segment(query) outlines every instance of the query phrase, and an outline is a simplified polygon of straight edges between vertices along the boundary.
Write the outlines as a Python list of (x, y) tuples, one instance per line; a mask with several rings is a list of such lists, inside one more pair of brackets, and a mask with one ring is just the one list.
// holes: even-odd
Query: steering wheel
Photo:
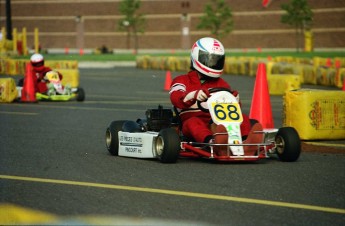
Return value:
[[(211, 93), (215, 93), (220, 91), (224, 91), (228, 92), (232, 94), (232, 91), (230, 89), (222, 87), (216, 87), (209, 89), (209, 91), (210, 95)], [(209, 112), (209, 109), (203, 107), (202, 104), (203, 103), (206, 101), (201, 101), (197, 100), (197, 105), (200, 110), (204, 112)]]

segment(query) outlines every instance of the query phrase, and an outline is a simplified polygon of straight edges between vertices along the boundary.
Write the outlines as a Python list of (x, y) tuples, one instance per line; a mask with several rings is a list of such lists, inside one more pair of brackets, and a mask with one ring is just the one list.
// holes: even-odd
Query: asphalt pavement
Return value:
[[(0, 104), (0, 224), (20, 224), (109, 225), (343, 225), (345, 221), (345, 177), (344, 152), (331, 152), (331, 147), (323, 146), (321, 152), (310, 152), (303, 150), (298, 161), (290, 163), (280, 161), (275, 157), (252, 163), (222, 163), (201, 159), (180, 158), (176, 164), (163, 164), (155, 159), (137, 159), (111, 156), (105, 148), (105, 130), (112, 120), (134, 120), (145, 115), (146, 109), (155, 108), (160, 104), (164, 107), (171, 107), (167, 91), (164, 90), (165, 71), (145, 70), (117, 65), (106, 68), (80, 67), (80, 85), (85, 89), (86, 97), (85, 102), (42, 102), (30, 104), (18, 103)], [(250, 77), (224, 75), (225, 79), (240, 92), (244, 112), (248, 114), (255, 79)], [(271, 101), (275, 126), (280, 127), (282, 123), (282, 96), (272, 96)], [(172, 77), (177, 76), (180, 72), (172, 72)]]

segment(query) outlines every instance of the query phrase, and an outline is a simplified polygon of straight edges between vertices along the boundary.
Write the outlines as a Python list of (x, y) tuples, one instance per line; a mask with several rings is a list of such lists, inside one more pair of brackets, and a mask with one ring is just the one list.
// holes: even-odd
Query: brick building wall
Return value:
[[(12, 16), (12, 27), (20, 31), (25, 26), (27, 30), (29, 47), (33, 46), (33, 30), (38, 27), (40, 43), (43, 48), (97, 48), (104, 45), (112, 49), (127, 49), (127, 38), (126, 33), (118, 31), (117, 24), (121, 16), (118, 10), (121, 0), (58, 0), (11, 0)], [(189, 49), (192, 43), (198, 38), (210, 35), (208, 31), (197, 30), (196, 27), (204, 10), (204, 6), (210, 0), (141, 0), (140, 13), (144, 14), (146, 20), (145, 33), (139, 35), (139, 49)], [(226, 48), (296, 48), (295, 29), (279, 22), (282, 14), (281, 4), (289, 2), (289, 0), (273, 0), (267, 9), (261, 5), (262, 0), (226, 0), (232, 10), (234, 23), (234, 30), (226, 37), (221, 39)], [(309, 0), (308, 3), (314, 12), (313, 31), (315, 48), (345, 48), (345, 1), (333, 0)], [(0, 26), (4, 28), (6, 24), (5, 7), (5, 1), (0, 1)], [(189, 32), (187, 36), (182, 35), (182, 24), (188, 24)], [(187, 21), (182, 20), (183, 14), (187, 14)], [(77, 22), (77, 16), (81, 17), (81, 22)], [(133, 40), (130, 45), (133, 49)]]

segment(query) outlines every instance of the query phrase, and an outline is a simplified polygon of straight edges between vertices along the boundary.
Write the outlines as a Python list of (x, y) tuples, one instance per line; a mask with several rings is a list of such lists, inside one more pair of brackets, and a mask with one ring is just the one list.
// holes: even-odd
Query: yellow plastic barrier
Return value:
[(59, 72), (63, 75), (62, 84), (65, 85), (69, 84), (72, 87), (78, 87), (79, 85), (79, 79), (80, 75), (79, 74), (79, 70), (75, 69), (53, 69)]
[(6, 68), (6, 60), (4, 58), (0, 58), (0, 74), (5, 74)]
[[(0, 62), (0, 74), (13, 75), (24, 75), (25, 73), (25, 66), (29, 61), (30, 60), (26, 60), (6, 59), (1, 59)], [(56, 69), (73, 69), (77, 70), (78, 68), (78, 62), (76, 61), (45, 61), (45, 66), (50, 67)]]
[(255, 78), (256, 74), (258, 65), (259, 62), (256, 58), (249, 61), (249, 76), (254, 76)]
[(15, 80), (11, 78), (1, 78), (0, 81), (0, 102), (8, 103), (13, 102), (16, 97), (18, 96), (18, 92), (16, 88)]
[(8, 75), (18, 75), (19, 73), (18, 63), (17, 62), (19, 61), (11, 59), (7, 59), (5, 62), (5, 73)]
[(295, 62), (295, 58), (290, 56), (278, 56), (274, 58), (276, 62), (282, 62), (289, 63), (293, 63)]
[(315, 67), (311, 65), (303, 65), (302, 67), (303, 81), (302, 79), (304, 85), (305, 84), (317, 84), (316, 73), (316, 67)]
[(267, 62), (266, 66), (266, 70), (267, 76), (268, 77), (272, 74), (279, 74), (280, 72), (279, 68), (278, 66), (277, 68), (278, 64), (274, 62), (269, 61), (271, 62)]
[(344, 86), (345, 80), (345, 68), (340, 68), (337, 72), (337, 76), (336, 85), (337, 87), (342, 88)]
[(158, 64), (158, 69), (163, 70), (167, 70), (167, 68), (166, 64), (167, 58), (165, 57), (158, 57), (158, 62), (159, 66)]
[(166, 70), (176, 71), (178, 67), (178, 61), (176, 57), (168, 57), (166, 60)]
[(242, 59), (238, 59), (237, 62), (238, 67), (238, 71), (239, 75), (244, 75), (248, 74), (246, 65), (246, 61)]
[(334, 58), (334, 64), (336, 68), (345, 67), (345, 57), (338, 57)]
[(17, 70), (17, 71), (19, 75), (24, 75), (25, 73), (26, 67), (26, 63), (30, 63), (29, 62), (28, 60), (16, 60)]
[(317, 67), (322, 66), (324, 66), (326, 63), (325, 59), (320, 57), (313, 57), (313, 61), (312, 59), (313, 63), (313, 65)]
[(188, 57), (180, 57), (179, 60), (179, 64), (178, 64), (179, 66), (178, 71), (182, 71), (185, 72), (189, 71), (190, 67), (190, 58)]
[(65, 60), (56, 61), (46, 60), (45, 62), (45, 66), (56, 69), (78, 69), (78, 61), (69, 61)]
[(224, 69), (224, 73), (228, 74), (232, 74), (237, 75), (239, 74), (239, 70), (238, 61), (236, 57), (228, 57), (225, 62)]
[(230, 74), (230, 59), (228, 58), (226, 58), (224, 64), (223, 73), (226, 74)]
[(295, 59), (296, 63), (301, 64), (303, 64), (312, 65), (313, 63), (312, 59), (308, 58), (297, 58)]
[(321, 85), (330, 86), (335, 86), (336, 84), (336, 71), (334, 68), (318, 67), (316, 71), (316, 76), (317, 84)]
[[(338, 66), (344, 65), (345, 58), (333, 58), (335, 59), (317, 57), (311, 58), (276, 57), (269, 61), (267, 58), (247, 57), (227, 57), (225, 61), (224, 70), (224, 74), (230, 74), (243, 75), (256, 76), (257, 67), (259, 63), (265, 63), (266, 65), (267, 76), (279, 74), (294, 75), (299, 75), (299, 82), (303, 84), (315, 84), (342, 87), (343, 68), (325, 67), (330, 62), (337, 61)], [(190, 57), (154, 57), (147, 55), (145, 56), (138, 56), (136, 59), (136, 68), (178, 71), (190, 71)], [(59, 62), (60, 67), (53, 67), (56, 68), (61, 68), (62, 63)], [(70, 66), (62, 66), (69, 68)], [(283, 81), (284, 85), (287, 81)], [(278, 94), (282, 94), (281, 90)]]
[(241, 74), (244, 75), (249, 75), (250, 73), (250, 67), (252, 58), (246, 57), (239, 57), (239, 61), (241, 62), (240, 68), (241, 66)]
[(145, 56), (138, 56), (137, 59), (137, 67), (140, 68), (145, 69), (149, 69), (150, 65), (150, 61), (151, 57), (147, 55), (143, 55)]
[(267, 77), (268, 81), (269, 93), (272, 95), (284, 95), (287, 91), (299, 89), (301, 88), (300, 76), (298, 75), (273, 74)]
[(345, 91), (314, 90), (312, 89), (301, 89), (301, 90), (285, 92), (284, 101), (284, 118), (283, 122), (284, 126), (292, 126), (297, 130), (302, 140), (328, 140), (345, 139)]

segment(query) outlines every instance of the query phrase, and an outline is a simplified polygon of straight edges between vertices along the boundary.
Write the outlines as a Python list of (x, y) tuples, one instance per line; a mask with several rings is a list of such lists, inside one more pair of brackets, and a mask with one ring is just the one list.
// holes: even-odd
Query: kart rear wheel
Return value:
[(122, 130), (123, 125), (126, 121), (124, 120), (120, 120), (122, 121), (115, 121), (111, 122), (111, 123), (106, 130), (106, 133), (105, 138), (107, 150), (113, 155), (116, 156), (118, 156), (119, 143), (118, 136), (118, 132)]
[(291, 162), (295, 161), (299, 158), (301, 151), (301, 142), (298, 134), (296, 130), (292, 127), (284, 127), (279, 129), (277, 134), (275, 138), (277, 153), (278, 156), (281, 161), (287, 162)]
[(76, 94), (77, 94), (76, 99), (78, 101), (84, 101), (85, 99), (85, 92), (83, 88), (78, 88)]
[(171, 128), (165, 128), (167, 129), (162, 129), (159, 133), (158, 137), (156, 139), (155, 145), (155, 149), (158, 159), (163, 163), (175, 163), (177, 160), (179, 155), (180, 149), (180, 139), (175, 129)]

